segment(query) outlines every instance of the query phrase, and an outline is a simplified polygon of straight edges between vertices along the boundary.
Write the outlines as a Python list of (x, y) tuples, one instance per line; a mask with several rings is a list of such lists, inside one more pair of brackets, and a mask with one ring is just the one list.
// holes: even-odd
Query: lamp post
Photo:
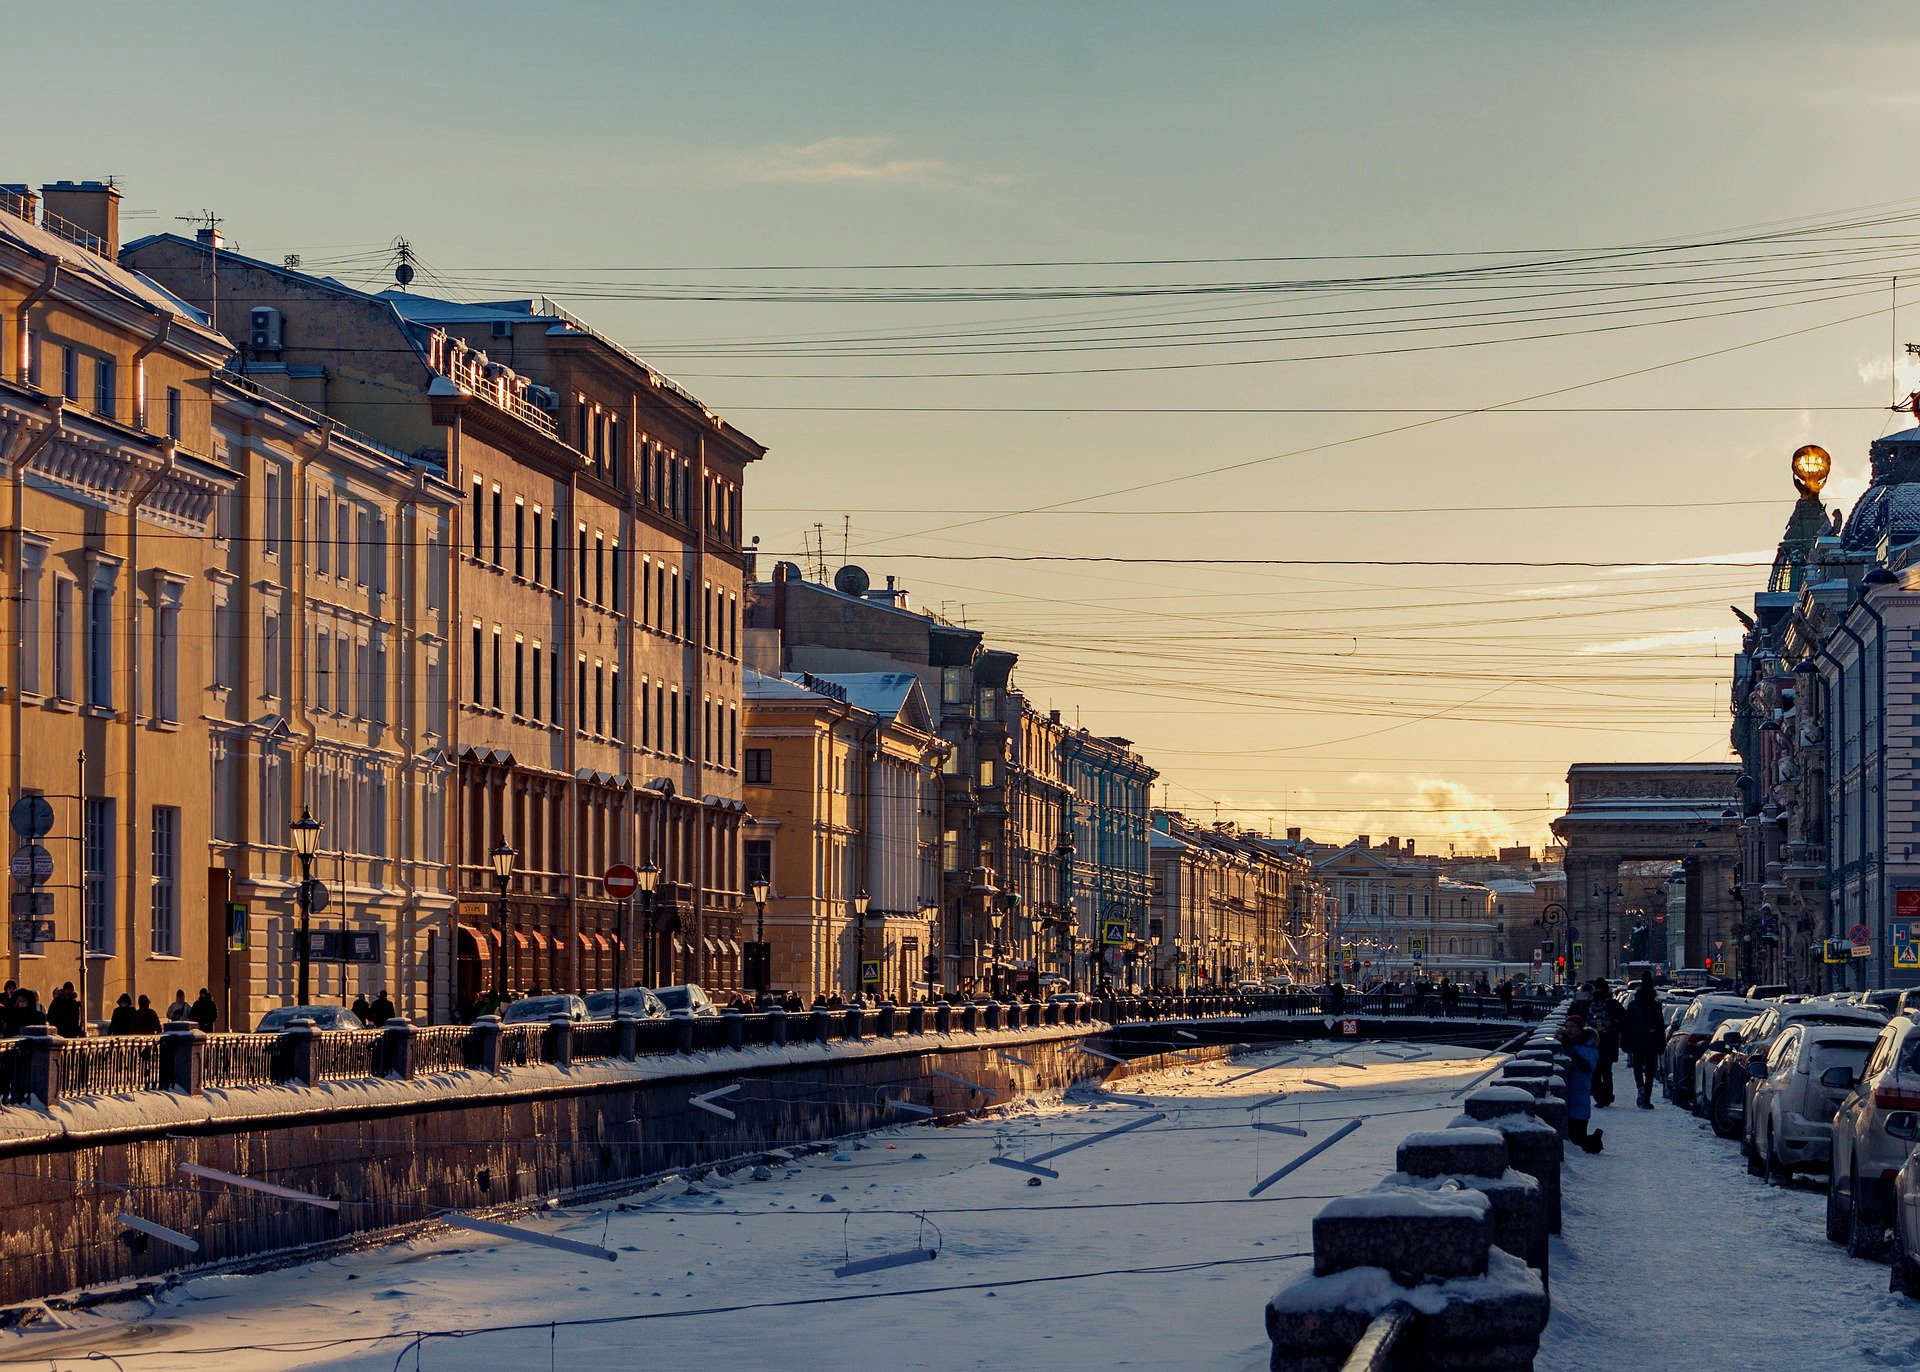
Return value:
[[(1017, 890), (1011, 890), (1006, 893), (1005, 900), (1008, 924), (1013, 937), (1018, 938), (1017, 931), (1011, 931), (1011, 925), (1018, 917), (1022, 902), (1020, 894)], [(1034, 988), (1037, 992), (1037, 953), (1031, 970), (1034, 980)], [(998, 963), (998, 936), (996, 932), (996, 960)]]
[(494, 871), (497, 895), (496, 916), (499, 948), (495, 995), (497, 1001), (504, 1003), (507, 998), (506, 977), (506, 946), (508, 935), (508, 912), (507, 897), (517, 851), (503, 839), (489, 852)]
[(764, 875), (755, 879), (751, 885), (751, 894), (756, 906), (756, 920), (754, 984), (750, 989), (764, 996), (770, 989), (770, 952), (765, 939), (765, 924), (766, 904), (770, 891), (770, 883)]
[(871, 897), (862, 889), (852, 897), (850, 902), (855, 913), (857, 926), (856, 955), (853, 983), (853, 996), (858, 997), (861, 993), (864, 972), (866, 919)]
[(311, 816), (310, 810), (303, 807), (302, 816), (289, 825), (292, 845), (300, 863), (301, 879), (297, 892), (297, 898), (300, 917), (298, 960), (298, 1005), (310, 1004), (310, 927), (312, 911), (311, 874), (313, 858), (322, 824)]
[(989, 985), (991, 997), (997, 1001), (1002, 998), (1001, 932), (1006, 918), (1004, 911), (995, 910), (989, 913), (990, 940), (989, 955), (992, 959)]
[(642, 976), (647, 986), (655, 986), (654, 894), (660, 873), (659, 867), (649, 861), (636, 870), (636, 879), (642, 899), (643, 948), (642, 953)]

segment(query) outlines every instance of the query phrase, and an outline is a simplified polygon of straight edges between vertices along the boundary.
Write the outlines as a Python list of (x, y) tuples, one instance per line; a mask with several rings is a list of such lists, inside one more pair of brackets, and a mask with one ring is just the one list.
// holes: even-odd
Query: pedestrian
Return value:
[(372, 1013), (372, 1007), (363, 991), (357, 994), (350, 1008), (352, 1014), (364, 1024), (370, 1022)]
[(48, 1009), (48, 1022), (62, 1038), (78, 1038), (84, 1036), (83, 1010), (73, 983), (69, 980), (56, 991)]
[(123, 1035), (135, 1033), (135, 1012), (131, 995), (123, 993), (118, 997), (107, 1028), (107, 1033), (113, 1035)]
[(390, 1020), (396, 1017), (396, 1009), (383, 985), (377, 991), (376, 996), (370, 1007), (370, 1023), (376, 1026), (383, 1026)]
[(1443, 977), (1440, 988), (1440, 996), (1443, 1013), (1446, 1017), (1454, 1017), (1459, 1001), (1459, 987), (1448, 978)]
[(158, 1013), (151, 1005), (149, 997), (141, 994), (138, 998), (138, 1007), (135, 1013), (132, 1032), (139, 1034), (149, 1034), (156, 1035), (161, 1032), (162, 1026)]
[(1592, 1025), (1597, 1037), (1598, 1059), (1593, 1086), (1595, 1107), (1608, 1109), (1614, 1101), (1613, 1067), (1619, 1056), (1622, 1010), (1605, 980), (1596, 979), (1592, 984)]
[(175, 997), (168, 1007), (166, 1017), (168, 1023), (189, 1021), (191, 1013), (191, 1008), (185, 996), (184, 989), (176, 989)]
[(202, 987), (190, 1010), (190, 1017), (202, 1032), (212, 1033), (218, 1018), (218, 1008), (212, 997), (208, 988)]
[(1514, 1002), (1514, 987), (1512, 978), (1507, 978), (1500, 983), (1499, 994), (1504, 1018), (1512, 1018)]
[(1593, 1073), (1599, 1058), (1598, 1037), (1588, 1025), (1583, 1006), (1576, 1004), (1567, 1014), (1558, 1038), (1570, 1058), (1567, 1101), (1568, 1137), (1586, 1152), (1596, 1154), (1602, 1151), (1604, 1131), (1588, 1129), (1591, 1117)]
[(1621, 1040), (1631, 1064), (1636, 1088), (1636, 1104), (1643, 1109), (1653, 1109), (1651, 1097), (1659, 1056), (1664, 1048), (1665, 1022), (1656, 997), (1651, 972), (1644, 973), (1624, 1013)]
[(11, 1008), (10, 1019), (15, 1026), (11, 1032), (17, 1034), (28, 1025), (44, 1025), (48, 1021), (38, 1005), (37, 996), (30, 989), (22, 987), (15, 991)]

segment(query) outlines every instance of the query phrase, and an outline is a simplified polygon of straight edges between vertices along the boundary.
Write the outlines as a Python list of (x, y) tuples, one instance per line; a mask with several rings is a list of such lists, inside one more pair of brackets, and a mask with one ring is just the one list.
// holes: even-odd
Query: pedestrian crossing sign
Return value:
[(1575, 966), (1582, 966), (1584, 962), (1584, 942), (1574, 942), (1571, 946), (1572, 961)]
[(1102, 921), (1102, 942), (1108, 946), (1123, 945), (1127, 940), (1127, 925), (1125, 920), (1110, 919)]
[(1890, 927), (1890, 938), (1894, 968), (1920, 971), (1920, 939), (1915, 938), (1920, 932), (1920, 927), (1911, 922), (1895, 922)]
[(862, 983), (869, 985), (877, 984), (880, 979), (880, 963), (876, 960), (867, 960), (860, 963), (860, 974)]

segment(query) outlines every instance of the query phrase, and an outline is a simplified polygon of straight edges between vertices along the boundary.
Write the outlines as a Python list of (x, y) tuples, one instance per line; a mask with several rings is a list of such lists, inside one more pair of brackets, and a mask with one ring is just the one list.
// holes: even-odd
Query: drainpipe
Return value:
[(58, 282), (61, 264), (58, 258), (46, 260), (41, 282), (27, 293), (15, 308), (16, 327), (15, 334), (19, 349), (16, 358), (15, 380), (23, 386), (27, 385), (31, 374), (29, 314), (33, 307), (52, 293)]
[(127, 548), (128, 608), (125, 637), (128, 688), (126, 706), (127, 744), (126, 799), (127, 805), (125, 879), (126, 903), (125, 923), (126, 991), (137, 998), (138, 966), (136, 924), (140, 884), (137, 876), (138, 862), (139, 767), (138, 762), (141, 699), (138, 528), (140, 510), (153, 492), (176, 468), (177, 444), (170, 438), (162, 441), (157, 463), (148, 467), (145, 481), (129, 498), (127, 509)]
[[(1843, 615), (1837, 626), (1856, 646), (1856, 661), (1858, 669), (1858, 710), (1857, 717), (1859, 733), (1858, 752), (1859, 788), (1862, 813), (1859, 826), (1859, 840), (1861, 849), (1860, 902), (1860, 918), (1854, 922), (1864, 923), (1867, 909), (1865, 847), (1868, 837), (1866, 805), (1867, 747), (1867, 711), (1866, 644)], [(1844, 741), (1842, 741), (1842, 757), (1844, 762)]]
[[(706, 617), (708, 596), (701, 594), (699, 615), (687, 614), (692, 664), (683, 709), (698, 695), (702, 698), (701, 725), (695, 736), (698, 746), (687, 749), (692, 754), (697, 793), (706, 795), (708, 752), (708, 712), (705, 700), (707, 630)], [(695, 445), (695, 478), (688, 493), (686, 519), (693, 534), (691, 574), (683, 585), (683, 596), (691, 604), (695, 587), (705, 584), (706, 527), (708, 471), (705, 433), (701, 433)], [(693, 966), (699, 974), (688, 979), (705, 982), (706, 853), (709, 821), (707, 808), (702, 802), (693, 855)]]
[(134, 426), (143, 429), (147, 429), (148, 397), (144, 369), (145, 358), (166, 344), (172, 330), (172, 316), (162, 317), (153, 336), (135, 352), (132, 361), (132, 370), (138, 392), (135, 398)]
[[(1830, 878), (1836, 867), (1836, 857), (1843, 866), (1846, 836), (1844, 798), (1839, 761), (1844, 755), (1844, 664), (1821, 642), (1811, 656), (1824, 659), (1834, 667), (1837, 677), (1832, 685), (1816, 670), (1815, 675), (1822, 696), (1822, 715), (1827, 756), (1826, 774), (1822, 784), (1827, 792), (1828, 870)], [(1829, 885), (1823, 924), (1823, 940), (1835, 937), (1834, 909)]]
[[(564, 750), (565, 784), (568, 801), (565, 825), (564, 922), (568, 944), (565, 972), (571, 989), (577, 989), (577, 866), (580, 861), (580, 796), (578, 742), (585, 716), (585, 702), (578, 690), (567, 692), (572, 701)], [(565, 595), (564, 679), (571, 684), (578, 684), (578, 621), (586, 587), (579, 560), (578, 529), (581, 521), (577, 464), (568, 477), (568, 550), (565, 558), (567, 587)], [(504, 835), (512, 807), (510, 777), (502, 809), (501, 830)]]
[[(424, 540), (416, 536), (417, 515), (425, 474), (415, 469), (409, 489), (395, 507), (395, 529), (402, 552), (404, 573), (396, 579), (401, 585), (394, 627), (396, 632), (390, 664), (399, 664), (409, 685), (404, 706), (399, 690), (389, 691), (384, 679), (380, 691), (390, 713), (399, 717), (384, 722), (399, 737), (406, 760), (398, 771), (403, 781), (417, 768), (420, 752), (416, 713), (411, 688), (413, 673), (406, 670), (418, 638), (416, 613), (424, 588), (417, 582)], [(418, 962), (414, 951), (419, 921), (418, 891), (414, 870), (424, 826), (415, 821), (413, 785), (403, 784), (400, 788), (401, 805), (389, 807), (389, 840), (394, 819), (399, 818), (401, 834), (414, 840), (391, 845), (405, 855), (389, 859), (404, 896), (400, 914), (407, 936), (407, 948)], [(402, 990), (401, 1009), (417, 1022), (419, 1011), (413, 988), (418, 982), (417, 969)], [(450, 952), (451, 927), (443, 933), (441, 951)], [(430, 986), (435, 972), (430, 962), (426, 972)], [(419, 798), (424, 809), (424, 790)]]
[[(297, 516), (297, 536), (291, 543), (297, 550), (298, 567), (291, 583), (292, 624), (290, 631), (293, 649), (285, 700), (300, 702), (300, 725), (305, 737), (290, 765), (288, 817), (307, 809), (306, 765), (317, 748), (317, 733), (312, 706), (308, 656), (311, 644), (307, 615), (308, 603), (306, 588), (309, 578), (308, 496), (307, 477), (310, 466), (325, 457), (331, 446), (333, 426), (330, 421), (307, 453), (297, 463), (288, 493)], [(321, 538), (331, 538), (331, 530), (320, 530)], [(286, 842), (289, 836), (283, 833), (275, 841)]]
[[(1887, 629), (1883, 616), (1872, 604), (1870, 587), (1863, 584), (1858, 604), (1875, 623), (1878, 649), (1876, 680), (1878, 739), (1876, 750), (1877, 798), (1877, 841), (1874, 924), (1879, 984), (1885, 985), (1890, 971), (1890, 953), (1887, 947), (1888, 903), (1886, 896), (1886, 822), (1887, 802), (1886, 779), (1887, 728), (1886, 711), (1886, 659)], [(1862, 755), (1863, 776), (1866, 759), (1863, 720)], [(1865, 663), (1863, 659), (1863, 693)]]
[[(50, 403), (46, 426), (22, 440), (6, 458), (10, 478), (13, 567), (13, 585), (8, 628), (13, 647), (12, 678), (16, 685), (10, 696), (12, 753), (10, 797), (19, 799), (24, 784), (23, 757), (24, 704), (21, 698), (27, 650), (22, 627), (25, 600), (24, 509), (24, 472), (59, 431), (63, 420), (64, 400), (56, 396)], [(19, 947), (10, 939), (9, 973), (16, 981), (21, 973)]]

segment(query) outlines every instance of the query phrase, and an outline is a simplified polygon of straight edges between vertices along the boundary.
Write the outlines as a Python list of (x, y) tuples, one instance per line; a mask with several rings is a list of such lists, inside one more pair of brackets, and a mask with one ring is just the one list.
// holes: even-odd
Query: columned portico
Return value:
[(1731, 957), (1730, 927), (1736, 920), (1734, 881), (1738, 819), (1736, 792), (1737, 766), (1730, 764), (1576, 764), (1568, 772), (1569, 809), (1552, 827), (1566, 846), (1568, 948), (1579, 942), (1583, 955), (1578, 965), (1568, 964), (1573, 978), (1617, 975), (1621, 964), (1621, 944), (1630, 926), (1618, 871), (1623, 862), (1653, 859), (1680, 862), (1686, 869), (1684, 925), (1673, 945), (1684, 950), (1685, 966), (1702, 967), (1710, 958), (1716, 971)]

